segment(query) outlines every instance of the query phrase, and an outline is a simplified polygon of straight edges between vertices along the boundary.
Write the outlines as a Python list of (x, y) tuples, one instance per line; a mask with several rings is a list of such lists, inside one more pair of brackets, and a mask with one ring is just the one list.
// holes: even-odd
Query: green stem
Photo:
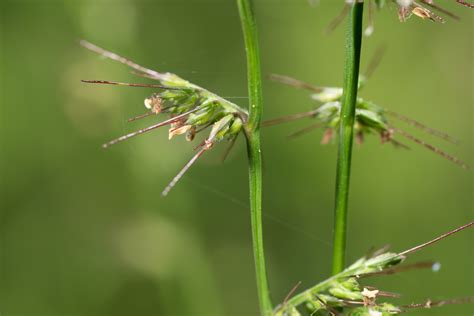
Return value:
[(334, 226), (333, 261), (332, 271), (334, 275), (344, 270), (345, 260), (346, 236), (347, 230), (347, 216), (350, 176), (355, 114), (358, 86), (358, 82), (362, 34), (363, 4), (362, 0), (357, 0), (351, 9), (347, 34), (346, 37), (346, 47), (344, 83), (343, 89), (344, 93), (342, 103), (340, 122), (338, 154), (337, 166), (336, 187), (335, 219)]
[(263, 106), (262, 93), (261, 72), (258, 39), (256, 27), (256, 23), (251, 4), (251, 0), (237, 0), (244, 38), (247, 58), (248, 81), (249, 97), (249, 118), (245, 128), (246, 132), (249, 164), (249, 188), (253, 245), (257, 282), (257, 286), (261, 315), (271, 315), (273, 310), (270, 297), (265, 265), (263, 241), (262, 208), (262, 163), (260, 141), (260, 129)]

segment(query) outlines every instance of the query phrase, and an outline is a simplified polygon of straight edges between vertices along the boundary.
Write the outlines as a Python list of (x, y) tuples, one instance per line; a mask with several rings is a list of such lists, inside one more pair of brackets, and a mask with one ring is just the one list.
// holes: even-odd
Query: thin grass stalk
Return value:
[(355, 113), (357, 95), (362, 36), (363, 4), (363, 0), (356, 0), (351, 9), (346, 37), (344, 79), (343, 92), (344, 90), (341, 112), (337, 165), (336, 178), (336, 197), (334, 221), (333, 252), (333, 259), (332, 270), (333, 274), (337, 274), (343, 270), (345, 265), (345, 258), (347, 227), (347, 218), (350, 176), (353, 141)]
[(263, 241), (262, 202), (262, 162), (260, 142), (260, 128), (263, 109), (262, 86), (262, 82), (259, 51), (258, 39), (256, 23), (251, 0), (237, 0), (241, 23), (243, 32), (246, 51), (247, 61), (249, 100), (249, 118), (245, 130), (246, 134), (249, 165), (249, 188), (253, 245), (257, 284), (258, 293), (261, 315), (271, 315), (273, 309), (270, 296), (266, 271)]

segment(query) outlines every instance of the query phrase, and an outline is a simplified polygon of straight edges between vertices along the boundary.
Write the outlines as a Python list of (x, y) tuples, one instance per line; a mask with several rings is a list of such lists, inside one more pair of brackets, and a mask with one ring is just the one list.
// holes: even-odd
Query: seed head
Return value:
[[(394, 126), (392, 120), (394, 118), (413, 126), (427, 133), (452, 143), (458, 143), (452, 137), (443, 132), (436, 130), (407, 117), (387, 109), (365, 99), (358, 97), (356, 103), (354, 126), (354, 133), (357, 144), (362, 144), (367, 135), (379, 135), (381, 143), (390, 143), (396, 147), (408, 149), (408, 147), (395, 138), (399, 136), (420, 145), (437, 154), (469, 170), (469, 166), (457, 158), (401, 129)], [(269, 126), (277, 124), (306, 118), (310, 118), (318, 122), (291, 134), (291, 138), (301, 135), (320, 127), (325, 130), (320, 144), (328, 144), (333, 140), (335, 135), (334, 131), (339, 129), (341, 111), (343, 99), (343, 89), (336, 87), (325, 87), (315, 86), (287, 76), (277, 75), (272, 75), (270, 78), (274, 80), (294, 87), (311, 91), (311, 99), (322, 104), (313, 110), (295, 114), (263, 122), (263, 126)], [(381, 49), (375, 55), (365, 74), (360, 76), (359, 85), (359, 90), (364, 87), (368, 79), (380, 61)]]
[(409, 270), (431, 267), (433, 263), (422, 262), (409, 265), (401, 265), (406, 257), (416, 251), (463, 230), (474, 227), (474, 221), (420, 245), (399, 253), (390, 252), (385, 248), (359, 259), (341, 272), (292, 297), (287, 297), (282, 304), (275, 309), (273, 316), (300, 316), (299, 307), (305, 306), (311, 315), (347, 315), (370, 316), (399, 314), (411, 308), (428, 308), (450, 304), (473, 303), (474, 297), (439, 301), (434, 302), (429, 299), (422, 303), (406, 305), (396, 305), (395, 303), (377, 302), (385, 298), (400, 299), (399, 294), (384, 291), (360, 283), (368, 277), (389, 275)]
[(247, 111), (233, 103), (203, 88), (189, 82), (172, 73), (160, 73), (137, 64), (126, 58), (105, 50), (86, 41), (80, 41), (83, 46), (103, 56), (119, 62), (133, 68), (139, 76), (159, 81), (160, 85), (137, 84), (95, 80), (86, 82), (91, 83), (110, 84), (122, 86), (144, 87), (160, 89), (162, 91), (154, 93), (143, 101), (148, 112), (128, 120), (133, 121), (157, 114), (164, 114), (170, 117), (161, 122), (120, 137), (107, 143), (103, 147), (108, 147), (136, 136), (164, 126), (170, 125), (168, 136), (169, 140), (178, 135), (185, 135), (187, 141), (193, 141), (198, 133), (210, 129), (209, 133), (197, 147), (198, 152), (185, 166), (164, 190), (162, 194), (166, 195), (196, 160), (205, 152), (209, 150), (217, 143), (223, 140), (234, 140), (240, 133), (248, 116)]

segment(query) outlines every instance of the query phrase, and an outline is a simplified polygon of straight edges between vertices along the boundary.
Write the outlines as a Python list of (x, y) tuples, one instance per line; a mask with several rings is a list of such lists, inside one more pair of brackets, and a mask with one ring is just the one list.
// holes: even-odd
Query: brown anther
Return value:
[(376, 289), (372, 290), (367, 289), (369, 288), (364, 288), (362, 292), (361, 293), (363, 296), (364, 306), (373, 306), (375, 303), (375, 301), (379, 292), (380, 291)]
[(146, 108), (150, 109), (153, 113), (158, 114), (161, 112), (163, 104), (161, 97), (159, 97), (159, 96), (155, 94), (150, 97), (145, 99), (144, 103)]
[(174, 127), (170, 128), (169, 133), (169, 139), (171, 139), (175, 136), (177, 135), (181, 135), (186, 133), (191, 129), (194, 127), (191, 125), (181, 125), (183, 126)]
[(363, 132), (359, 131), (361, 132), (357, 132), (356, 135), (356, 143), (359, 145), (363, 144), (364, 140), (364, 136)]
[(416, 7), (412, 9), (412, 13), (417, 16), (423, 19), (428, 19), (432, 21), (436, 21), (433, 16), (432, 12), (422, 7)]
[(404, 7), (400, 7), (398, 11), (398, 15), (399, 19), (401, 22), (405, 22), (410, 15), (411, 13), (409, 9)]
[(320, 143), (324, 145), (327, 144), (332, 140), (333, 136), (333, 129), (331, 128), (329, 128), (325, 130), (323, 137)]
[(382, 144), (388, 142), (390, 142), (392, 140), (394, 131), (392, 129), (389, 129), (382, 131), (380, 134)]

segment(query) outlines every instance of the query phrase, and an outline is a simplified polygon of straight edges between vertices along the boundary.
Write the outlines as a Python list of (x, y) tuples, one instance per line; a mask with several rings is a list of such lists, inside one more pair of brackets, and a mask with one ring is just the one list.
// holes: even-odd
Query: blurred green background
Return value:
[[(80, 84), (80, 79), (106, 79), (118, 81), (148, 82), (132, 75), (126, 67), (107, 61), (77, 45), (83, 38), (159, 71), (172, 71), (246, 107), (247, 99), (245, 55), (236, 6), (233, 0), (8, 1), (0, 1), (1, 63), (0, 187), (0, 315), (257, 315), (257, 304), (248, 207), (246, 157), (243, 137), (224, 165), (220, 160), (225, 144), (202, 158), (166, 198), (161, 198), (160, 192), (192, 154), (194, 145), (177, 138), (169, 143), (165, 128), (104, 151), (100, 146), (105, 141), (155, 121), (126, 124), (125, 119), (144, 112), (143, 99), (152, 92), (145, 89)], [(385, 58), (361, 96), (456, 136), (461, 142), (459, 146), (447, 144), (401, 123), (396, 124), (473, 165), (473, 13), (451, 1), (440, 1), (463, 19), (459, 22), (450, 19), (445, 25), (413, 18), (401, 25), (393, 7), (376, 14), (374, 36), (364, 39), (362, 69), (380, 44), (389, 46)], [(473, 174), (414, 144), (411, 151), (397, 150), (373, 137), (355, 148), (351, 194), (348, 261), (354, 261), (371, 247), (391, 244), (394, 250), (404, 250), (473, 219)], [(286, 135), (312, 122), (308, 120), (263, 130), (265, 239), (269, 276), (274, 302), (280, 302), (297, 282), (302, 281), (301, 290), (328, 276), (330, 271), (336, 145), (320, 146), (321, 130), (288, 142)], [(341, 8), (341, 1), (324, 1), (316, 7), (303, 0), (255, 0), (261, 43), (263, 72), (287, 74), (320, 85), (341, 86), (345, 26), (328, 35), (324, 35), (324, 29)], [(442, 263), (441, 272), (419, 271), (370, 280), (388, 291), (402, 293), (401, 303), (474, 295), (473, 232), (469, 230), (412, 256), (410, 262), (434, 258)], [(307, 92), (264, 81), (265, 119), (314, 108)], [(472, 304), (412, 312), (417, 315), (473, 315)]]

